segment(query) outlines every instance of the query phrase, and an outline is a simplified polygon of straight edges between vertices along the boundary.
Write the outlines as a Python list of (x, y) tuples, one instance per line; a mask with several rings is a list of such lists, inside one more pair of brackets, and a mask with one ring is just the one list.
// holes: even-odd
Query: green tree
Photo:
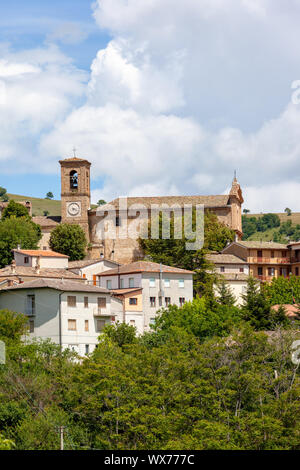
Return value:
[(291, 216), (292, 212), (290, 208), (286, 208), (285, 211), (288, 216)]
[(10, 310), (0, 310), (0, 339), (6, 341), (8, 340), (13, 341), (20, 341), (22, 335), (24, 335), (27, 330), (28, 320), (25, 315), (9, 311)]
[(49, 211), (48, 210), (44, 210), (43, 213), (43, 215), (47, 217), (49, 215)]
[(97, 206), (105, 205), (106, 203), (106, 201), (102, 199), (100, 199), (99, 201), (98, 199)]
[(7, 192), (6, 188), (0, 186), (0, 199), (4, 200), (3, 199), (3, 198), (7, 193)]
[(119, 347), (123, 347), (125, 345), (132, 344), (136, 342), (136, 327), (133, 326), (126, 323), (115, 323), (117, 324), (107, 325), (104, 329), (103, 334), (99, 337), (100, 341), (105, 341), (108, 339), (119, 346)]
[(0, 450), (12, 450), (14, 446), (14, 442), (12, 440), (4, 438), (4, 437), (1, 433), (0, 436)]
[(222, 305), (232, 306), (235, 304), (236, 300), (235, 296), (234, 296), (230, 287), (226, 282), (225, 280), (220, 280), (217, 286), (217, 294), (218, 292), (217, 301)]
[(45, 199), (49, 199), (50, 200), (54, 198), (54, 196), (52, 192), (50, 190), (46, 195)]
[(244, 320), (248, 321), (256, 330), (268, 330), (272, 326), (271, 321), (271, 314), (270, 303), (265, 295), (264, 290), (260, 288), (260, 285), (258, 281), (252, 277), (249, 277), (247, 284), (247, 289), (246, 293), (242, 296), (243, 300), (242, 312)]
[(18, 217), (16, 218), (22, 217), (31, 220), (31, 218), (27, 209), (24, 205), (18, 203), (13, 200), (11, 200), (8, 205), (4, 210), (2, 216), (2, 220), (4, 220), (13, 217)]
[(70, 261), (80, 260), (84, 259), (86, 253), (87, 241), (86, 236), (84, 231), (80, 225), (66, 224), (60, 224), (51, 232), (50, 241), (50, 246), (53, 251), (64, 254), (69, 256)]
[(291, 276), (288, 278), (281, 276), (277, 278), (273, 278), (271, 283), (264, 285), (264, 291), (271, 305), (277, 305), (299, 303), (300, 301), (300, 278), (297, 276)]
[(17, 217), (13, 216), (0, 221), (0, 267), (4, 267), (8, 265), (12, 262), (13, 258), (12, 250), (17, 248), (18, 244), (24, 249), (37, 249), (39, 240), (41, 239), (41, 227), (35, 224), (27, 217)]

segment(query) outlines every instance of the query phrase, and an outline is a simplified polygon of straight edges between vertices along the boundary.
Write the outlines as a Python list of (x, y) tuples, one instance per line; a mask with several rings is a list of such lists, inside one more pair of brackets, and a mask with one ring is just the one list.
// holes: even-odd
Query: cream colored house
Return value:
[[(220, 279), (224, 279), (231, 290), (232, 293), (236, 299), (236, 305), (241, 305), (243, 300), (242, 296), (245, 294), (247, 287), (247, 282), (250, 272), (249, 264), (243, 259), (233, 254), (226, 254), (214, 252), (207, 255), (207, 259), (214, 265), (214, 269)], [(216, 285), (215, 288), (215, 294), (218, 295), (218, 290)]]
[(151, 325), (154, 321), (158, 310), (171, 304), (181, 306), (188, 301), (192, 301), (193, 297), (193, 272), (186, 270), (145, 261), (140, 261), (120, 266), (114, 269), (97, 274), (97, 285), (110, 291), (123, 302), (123, 321), (136, 327), (139, 334), (149, 330)]
[(113, 297), (108, 290), (90, 285), (70, 281), (47, 279), (40, 279), (5, 288), (0, 291), (0, 309), (7, 309), (25, 314), (28, 318), (30, 332), (30, 336), (45, 339), (49, 338), (54, 342), (61, 345), (63, 349), (70, 348), (82, 355), (92, 352), (98, 342), (98, 338), (106, 325), (122, 320), (122, 302), (118, 299)]
[(68, 263), (68, 269), (72, 272), (80, 275), (87, 280), (95, 285), (97, 279), (96, 275), (100, 272), (102, 272), (118, 267), (119, 263), (103, 258), (99, 258), (101, 259), (89, 260), (73, 261)]

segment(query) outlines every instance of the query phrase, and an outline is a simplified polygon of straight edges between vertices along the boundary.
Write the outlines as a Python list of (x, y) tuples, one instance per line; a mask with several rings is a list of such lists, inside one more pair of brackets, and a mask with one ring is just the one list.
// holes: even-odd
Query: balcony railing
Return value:
[(109, 312), (107, 308), (102, 308), (98, 307), (93, 309), (93, 316), (101, 316), (110, 317), (112, 316), (111, 312)]
[(300, 258), (295, 257), (291, 257), (291, 263), (300, 263)]
[(275, 258), (257, 257), (250, 257), (248, 262), (250, 263), (257, 264), (290, 264), (291, 262), (290, 258), (286, 257), (282, 258)]

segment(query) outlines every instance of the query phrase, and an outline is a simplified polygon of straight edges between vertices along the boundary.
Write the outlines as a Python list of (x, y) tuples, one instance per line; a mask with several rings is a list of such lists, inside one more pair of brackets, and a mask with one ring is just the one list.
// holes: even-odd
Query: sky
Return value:
[(300, 160), (300, 0), (186, 0), (182, 2), (174, 0), (53, 0), (1, 1), (0, 34), (0, 182), (10, 193), (41, 197), (51, 190), (60, 199), (59, 160), (72, 156), (74, 146), (78, 156), (92, 161), (92, 200), (104, 199), (109, 201), (118, 196), (221, 194), (228, 192), (235, 169), (243, 191), (245, 202), (244, 206), (253, 212), (282, 211), (287, 207), (300, 212), (300, 185), (298, 169)]

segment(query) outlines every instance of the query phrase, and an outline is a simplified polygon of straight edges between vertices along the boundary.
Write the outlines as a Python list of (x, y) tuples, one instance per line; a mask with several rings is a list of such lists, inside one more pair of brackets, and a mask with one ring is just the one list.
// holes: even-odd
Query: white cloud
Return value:
[(6, 50), (5, 55), (0, 61), (1, 96), (0, 105), (0, 161), (4, 161), (1, 173), (13, 171), (26, 171), (38, 164), (35, 170), (43, 168), (43, 160), (37, 152), (36, 146), (42, 132), (47, 132), (54, 124), (63, 120), (74, 104), (85, 92), (84, 83), (86, 75), (71, 64), (70, 60), (66, 57), (54, 46), (41, 48), (14, 53)]
[[(25, 154), (29, 162), (42, 161), (44, 172), (56, 171), (58, 158), (68, 155), (74, 144), (78, 149), (78, 153), (92, 161), (92, 176), (103, 179), (103, 187), (93, 191), (93, 198), (109, 200), (119, 195), (208, 194), (223, 193), (231, 180), (235, 168), (245, 191), (245, 206), (252, 210), (278, 210), (288, 206), (300, 210), (297, 200), (299, 155), (300, 107), (290, 104), (291, 84), (298, 76), (299, 51), (295, 46), (300, 40), (299, 20), (300, 8), (299, 1), (291, 0), (287, 6), (280, 0), (186, 0), (182, 3), (171, 0), (99, 0), (95, 3), (94, 15), (99, 27), (108, 29), (113, 38), (104, 49), (99, 50), (91, 66), (89, 82), (85, 85), (85, 77), (58, 48), (52, 45), (12, 54), (4, 48), (0, 64), (0, 78), (7, 88), (7, 99), (0, 112), (0, 158), (12, 161), (25, 143)], [(62, 41), (69, 40), (66, 31), (56, 32), (56, 38)], [(23, 168), (22, 157), (16, 157), (17, 162)]]

